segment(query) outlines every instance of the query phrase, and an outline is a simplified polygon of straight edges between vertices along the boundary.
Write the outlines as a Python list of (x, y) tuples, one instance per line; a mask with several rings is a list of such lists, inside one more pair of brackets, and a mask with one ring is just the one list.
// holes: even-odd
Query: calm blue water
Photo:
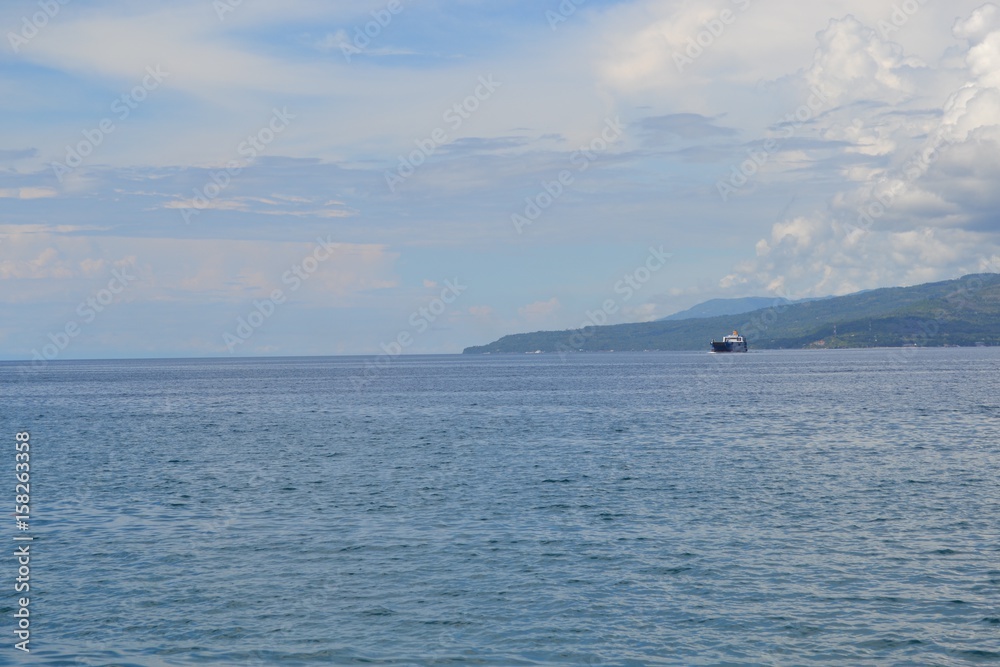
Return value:
[[(595, 354), (404, 358), (366, 375), (363, 358), (52, 363), (43, 373), (18, 374), (16, 364), (0, 364), (0, 436), (12, 471), (14, 432), (28, 428), (32, 438), (32, 652), (29, 660), (12, 648), (15, 561), (1, 558), (3, 664), (100, 665), (819, 665), (959, 665), (1000, 663), (1000, 348), (805, 352)], [(13, 552), (13, 518), (4, 538)]]

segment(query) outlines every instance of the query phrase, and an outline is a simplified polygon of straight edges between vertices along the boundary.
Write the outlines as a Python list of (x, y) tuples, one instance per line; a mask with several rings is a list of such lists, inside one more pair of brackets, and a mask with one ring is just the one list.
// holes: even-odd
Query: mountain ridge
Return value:
[(835, 297), (783, 304), (734, 315), (586, 327), (582, 329), (511, 334), (485, 345), (467, 347), (464, 354), (593, 351), (691, 350), (707, 349), (711, 340), (737, 329), (748, 338), (751, 348), (782, 349), (864, 347), (1000, 345), (1000, 273), (969, 274), (957, 279), (904, 287), (887, 287)]
[(656, 321), (671, 321), (729, 315), (737, 315), (769, 307), (792, 303), (787, 299), (780, 297), (765, 297), (754, 296), (750, 297), (730, 298), (721, 298), (711, 299), (697, 304), (689, 308), (661, 318)]

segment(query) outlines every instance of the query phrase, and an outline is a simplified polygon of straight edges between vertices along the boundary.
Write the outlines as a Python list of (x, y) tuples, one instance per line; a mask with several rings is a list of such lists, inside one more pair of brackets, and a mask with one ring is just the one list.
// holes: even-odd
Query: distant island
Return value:
[[(793, 302), (771, 298), (769, 305), (746, 312), (702, 317), (690, 315), (720, 307), (720, 300), (714, 300), (659, 321), (588, 327), (576, 330), (548, 331), (509, 335), (487, 345), (467, 347), (464, 354), (595, 351), (708, 350), (710, 340), (736, 329), (748, 338), (751, 349), (785, 349), (923, 346), (1000, 346), (1000, 273), (966, 275), (959, 279), (906, 287), (876, 289), (838, 297)], [(735, 301), (756, 306), (761, 296)]]

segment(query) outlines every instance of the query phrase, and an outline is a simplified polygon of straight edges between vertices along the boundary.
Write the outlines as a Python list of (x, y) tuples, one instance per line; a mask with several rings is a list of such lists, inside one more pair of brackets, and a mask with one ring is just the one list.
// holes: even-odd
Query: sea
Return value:
[[(0, 665), (394, 665), (1000, 665), (1000, 348), (902, 348), (822, 351), (680, 352), (173, 360), (55, 361), (42, 366), (0, 362), (0, 437), (6, 508), (14, 508), (17, 433), (30, 442), (30, 518), (19, 531), (9, 510), (0, 567)], [(19, 570), (15, 549), (30, 547), (30, 592), (14, 592)], [(28, 653), (16, 647), (22, 607), (30, 611)]]

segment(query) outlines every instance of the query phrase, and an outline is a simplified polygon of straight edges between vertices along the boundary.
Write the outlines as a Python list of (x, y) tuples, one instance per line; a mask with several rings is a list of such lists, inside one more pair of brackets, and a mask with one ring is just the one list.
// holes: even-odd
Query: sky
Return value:
[(1000, 267), (1000, 6), (979, 1), (801, 0), (449, 0), (285, 0), (148, 0), (9, 0), (0, 10), (0, 356), (42, 364), (55, 359), (95, 358), (455, 353), (511, 333), (657, 319), (711, 298), (773, 295), (793, 299), (936, 281)]

